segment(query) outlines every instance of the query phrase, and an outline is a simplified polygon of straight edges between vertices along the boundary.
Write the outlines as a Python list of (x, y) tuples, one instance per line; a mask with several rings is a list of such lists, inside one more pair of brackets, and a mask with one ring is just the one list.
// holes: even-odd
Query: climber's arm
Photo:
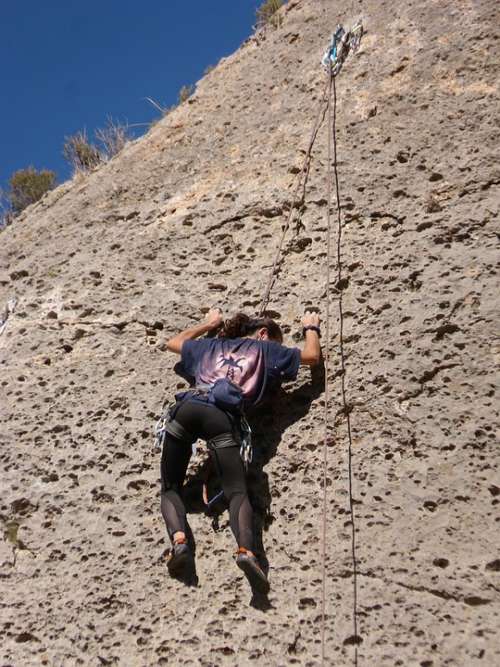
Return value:
[[(319, 341), (319, 333), (313, 329), (308, 329), (304, 332), (305, 338), (305, 342), (302, 350), (301, 351), (301, 364), (312, 366), (316, 365), (320, 362), (321, 356), (321, 349)], [(304, 328), (309, 327), (315, 327), (319, 328), (320, 323), (320, 319), (317, 313), (307, 311), (302, 319), (302, 324)]]
[(195, 339), (219, 327), (223, 321), (220, 309), (210, 309), (204, 322), (182, 331), (174, 336), (174, 337), (166, 341), (166, 348), (170, 351), (180, 355), (184, 341)]

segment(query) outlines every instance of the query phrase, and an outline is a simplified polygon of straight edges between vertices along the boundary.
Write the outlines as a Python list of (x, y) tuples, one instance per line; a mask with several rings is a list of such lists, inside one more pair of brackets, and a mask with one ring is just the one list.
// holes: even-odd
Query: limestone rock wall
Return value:
[[(256, 439), (266, 468), (253, 487), (272, 587), (268, 606), (254, 603), (231, 557), (234, 544), (224, 515), (217, 533), (202, 513), (189, 515), (197, 543), (198, 587), (186, 589), (169, 579), (160, 557), (166, 545), (159, 507), (159, 455), (152, 450), (151, 430), (164, 399), (184, 384), (173, 372), (174, 358), (160, 348), (162, 339), (202, 318), (204, 308), (217, 303), (228, 313), (258, 307), (324, 83), (320, 60), (335, 24), (361, 16), (367, 30), (359, 53), (349, 59), (337, 81), (339, 173), (342, 201), (344, 278), (342, 288), (347, 392), (353, 431), (353, 463), (358, 569), (359, 665), (437, 666), (497, 665), (499, 595), (497, 429), (495, 318), (499, 190), (498, 3), (493, 0), (320, 2), (291, 0), (283, 11), (283, 27), (249, 40), (200, 82), (193, 97), (96, 172), (58, 187), (0, 234), (0, 309), (14, 296), (18, 302), (0, 337), (2, 540), (0, 544), (2, 665), (316, 665), (320, 659), (320, 557), (323, 402), (321, 372), (304, 371), (256, 420)], [(352, 665), (352, 563), (348, 504), (346, 424), (341, 405), (337, 297), (333, 289), (329, 381), (331, 408), (328, 452), (327, 665)], [(280, 275), (269, 306), (283, 324), (288, 345), (296, 344), (301, 312), (310, 305), (325, 313), (326, 230), (326, 126), (316, 143), (301, 229), (287, 236)]]

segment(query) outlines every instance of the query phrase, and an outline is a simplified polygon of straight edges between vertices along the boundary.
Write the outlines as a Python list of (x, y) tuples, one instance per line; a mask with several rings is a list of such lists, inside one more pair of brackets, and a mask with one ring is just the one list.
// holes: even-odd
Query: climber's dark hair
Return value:
[(282, 344), (283, 336), (280, 326), (274, 320), (269, 317), (262, 317), (252, 318), (244, 313), (240, 312), (234, 315), (231, 319), (225, 320), (223, 327), (219, 335), (228, 338), (236, 338), (248, 336), (254, 333), (259, 329), (266, 328), (268, 332), (269, 338)]

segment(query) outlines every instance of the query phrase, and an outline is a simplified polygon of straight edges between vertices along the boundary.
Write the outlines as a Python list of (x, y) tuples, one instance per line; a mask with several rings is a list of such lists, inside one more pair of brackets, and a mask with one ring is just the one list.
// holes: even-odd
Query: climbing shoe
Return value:
[(177, 541), (173, 546), (170, 551), (167, 561), (167, 568), (171, 576), (175, 578), (185, 579), (191, 575), (194, 568), (194, 561), (192, 553), (186, 541)]
[(253, 591), (263, 594), (267, 594), (270, 589), (269, 583), (266, 575), (255, 556), (249, 554), (246, 549), (240, 547), (236, 553), (236, 564), (244, 573), (248, 580)]

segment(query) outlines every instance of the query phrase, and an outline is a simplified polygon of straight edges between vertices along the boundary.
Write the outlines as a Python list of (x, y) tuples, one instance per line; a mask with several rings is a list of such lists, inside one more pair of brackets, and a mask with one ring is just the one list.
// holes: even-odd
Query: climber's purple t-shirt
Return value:
[(195, 379), (195, 386), (212, 385), (217, 379), (226, 378), (240, 387), (243, 393), (244, 402), (252, 404), (260, 400), (269, 383), (274, 384), (280, 381), (292, 380), (296, 378), (300, 362), (300, 350), (296, 348), (289, 348), (273, 341), (263, 341), (246, 338), (229, 339), (225, 338), (187, 340), (182, 344), (181, 360), (185, 373)]

